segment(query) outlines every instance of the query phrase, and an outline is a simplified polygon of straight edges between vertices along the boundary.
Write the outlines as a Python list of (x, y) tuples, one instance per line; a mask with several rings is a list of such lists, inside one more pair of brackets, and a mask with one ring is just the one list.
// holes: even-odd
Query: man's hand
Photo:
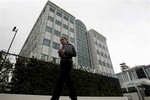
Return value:
[(60, 52), (63, 57), (65, 53), (65, 50), (64, 49), (60, 49)]

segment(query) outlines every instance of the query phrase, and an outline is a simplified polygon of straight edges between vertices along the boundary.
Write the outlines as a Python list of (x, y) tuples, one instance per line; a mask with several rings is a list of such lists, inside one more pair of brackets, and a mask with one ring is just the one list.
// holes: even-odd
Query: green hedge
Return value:
[[(46, 95), (50, 95), (53, 93), (56, 83), (58, 79), (59, 73), (59, 65), (55, 64), (51, 62), (45, 62), (40, 60), (32, 59), (25, 61), (25, 59), (21, 59), (17, 61), (13, 76), (11, 86), (12, 84), (11, 93), (24, 94), (31, 94)], [(72, 77), (76, 90), (78, 96), (122, 96), (122, 93), (118, 79), (100, 75), (87, 72), (81, 70), (73, 69), (71, 73)], [(62, 95), (68, 95), (68, 90), (65, 85)]]

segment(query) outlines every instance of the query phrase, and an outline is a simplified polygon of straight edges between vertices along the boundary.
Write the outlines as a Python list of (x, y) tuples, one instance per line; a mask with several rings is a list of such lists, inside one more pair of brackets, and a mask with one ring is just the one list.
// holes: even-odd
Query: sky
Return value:
[[(93, 29), (95, 30), (107, 38), (107, 43), (110, 55), (115, 73), (121, 72), (119, 64), (125, 62), (129, 67), (133, 67), (139, 65), (150, 65), (150, 0), (50, 0), (54, 3), (80, 20), (85, 24), (88, 30)], [(18, 54), (37, 19), (45, 5), (48, 0), (0, 0), (0, 50), (7, 50), (15, 33), (11, 31), (15, 25), (17, 27), (18, 31), (12, 46), (10, 50), (10, 53)]]

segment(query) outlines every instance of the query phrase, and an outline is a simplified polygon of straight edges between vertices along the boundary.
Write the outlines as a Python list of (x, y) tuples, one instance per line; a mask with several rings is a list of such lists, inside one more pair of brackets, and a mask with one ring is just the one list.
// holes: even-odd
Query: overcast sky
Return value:
[[(94, 29), (107, 38), (107, 43), (109, 51), (115, 72), (116, 73), (120, 72), (120, 68), (119, 64), (124, 62), (131, 67), (133, 67), (136, 65), (146, 65), (150, 64), (150, 0), (50, 0), (54, 3), (79, 19), (86, 25), (87, 29)], [(18, 54), (25, 41), (31, 30), (47, 1), (48, 0), (0, 0), (0, 50), (7, 50), (14, 34), (12, 30), (15, 25), (19, 30), (10, 51), (12, 53)]]

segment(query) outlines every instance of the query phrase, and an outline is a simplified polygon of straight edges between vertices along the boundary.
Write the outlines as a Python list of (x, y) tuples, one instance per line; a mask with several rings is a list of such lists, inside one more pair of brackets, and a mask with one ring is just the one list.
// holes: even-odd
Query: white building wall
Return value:
[[(67, 15), (69, 19), (71, 19), (70, 18), (75, 20), (75, 17), (74, 17), (62, 9), (61, 9), (52, 3), (50, 2), (48, 2), (41, 13), (38, 19), (33, 28), (28, 37), (29, 38), (24, 45), (21, 51), (20, 50), (20, 55), (28, 57), (36, 54), (36, 58), (39, 59), (41, 59), (42, 54), (48, 55), (49, 59), (50, 62), (52, 57), (60, 58), (58, 56), (58, 50), (53, 48), (53, 42), (59, 43), (60, 45), (60, 37), (55, 35), (54, 34), (54, 30), (60, 31), (62, 36), (62, 34), (64, 34), (68, 35), (70, 29), (67, 30), (63, 28), (63, 24), (69, 25), (68, 26), (69, 29), (71, 27), (74, 28), (74, 25), (69, 22), (71, 21), (67, 21), (63, 19), (63, 15)], [(47, 46), (43, 45), (43, 42), (44, 38), (45, 38), (51, 41), (50, 44), (50, 46)], [(46, 32), (46, 26), (53, 28), (53, 29), (52, 33)], [(54, 18), (54, 22), (52, 22), (48, 20), (48, 16), (50, 16)], [(55, 23), (55, 21), (56, 19), (62, 23), (62, 25), (60, 26)], [(56, 14), (57, 12), (58, 11), (62, 13), (62, 17), (60, 17)], [(50, 7), (51, 7), (55, 9), (55, 11), (54, 13), (50, 11)], [(74, 38), (75, 37), (75, 33), (69, 35)], [(32, 47), (34, 43), (35, 45), (36, 43), (36, 47), (35, 49)], [(36, 35), (36, 40), (34, 39), (35, 37)], [(32, 50), (33, 48), (33, 52)], [(36, 31), (38, 32), (35, 32)], [(60, 46), (61, 48), (61, 45)], [(75, 59), (74, 60), (75, 62)]]
[(64, 20), (63, 19), (63, 24), (68, 25), (68, 21)]
[(52, 26), (54, 24), (50, 21), (48, 21), (47, 25), (50, 26)]
[(92, 33), (88, 32), (89, 44), (90, 42), (89, 46), (91, 51), (91, 56), (92, 60), (91, 58), (92, 62), (93, 68), (94, 69), (98, 70), (99, 69), (97, 59), (98, 59), (97, 56), (97, 50), (96, 52), (97, 47), (95, 45), (94, 41), (96, 41), (96, 38), (92, 38), (94, 37)]
[[(104, 56), (102, 56), (102, 53), (108, 56), (110, 56), (107, 50), (108, 50), (106, 43), (106, 38), (102, 36), (97, 32), (96, 31), (91, 29), (91, 30), (88, 31), (89, 41), (90, 45), (89, 43), (91, 49), (89, 50), (91, 50), (91, 54), (92, 58), (93, 68), (100, 71), (101, 72), (102, 72), (106, 75), (110, 74), (114, 75), (114, 73), (113, 68), (107, 66), (107, 63), (112, 66), (111, 60), (107, 58)], [(100, 62), (105, 62), (105, 67), (102, 63), (100, 66), (99, 61), (100, 60), (102, 61)], [(104, 45), (105, 49), (105, 50), (102, 48)], [(103, 39), (103, 42), (100, 40)], [(99, 54), (97, 53), (98, 51), (99, 53)], [(95, 36), (96, 34), (96, 38)], [(97, 42), (97, 46), (96, 44)], [(100, 46), (101, 44), (101, 48)]]
[(48, 55), (49, 49), (49, 48), (50, 47), (46, 46), (43, 45), (42, 53)]
[(45, 38), (50, 40), (51, 39), (51, 35), (53, 34), (46, 32), (44, 38), (45, 36)]

